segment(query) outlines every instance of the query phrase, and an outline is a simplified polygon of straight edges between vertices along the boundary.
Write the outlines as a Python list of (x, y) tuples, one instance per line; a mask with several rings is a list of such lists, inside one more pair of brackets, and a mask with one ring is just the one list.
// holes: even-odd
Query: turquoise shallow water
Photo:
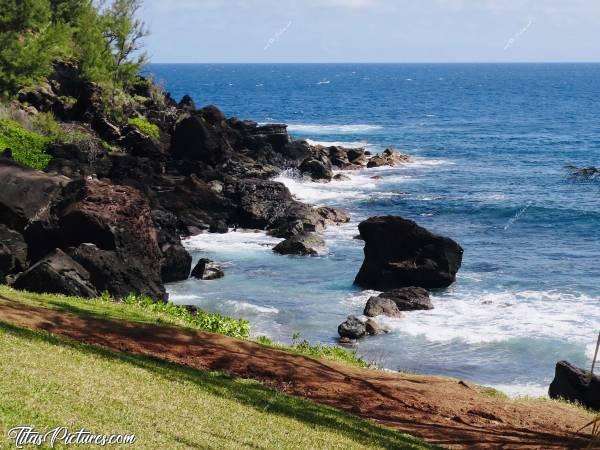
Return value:
[[(352, 180), (328, 184), (303, 183), (288, 176), (279, 177), (298, 198), (314, 203), (340, 206), (352, 212), (352, 223), (326, 231), (327, 255), (313, 259), (275, 256), (270, 249), (278, 241), (255, 232), (197, 236), (187, 242), (196, 260), (203, 255), (225, 263), (227, 275), (223, 280), (200, 283), (191, 280), (168, 287), (175, 302), (198, 304), (206, 309), (250, 319), (254, 332), (288, 342), (295, 331), (311, 341), (334, 342), (337, 325), (350, 313), (360, 313), (370, 293), (353, 288), (352, 281), (362, 261), (362, 243), (353, 239), (358, 221), (376, 214), (399, 214), (458, 241), (465, 249), (464, 262), (456, 284), (446, 290), (434, 292), (434, 311), (407, 313), (403, 319), (386, 321), (393, 333), (361, 341), (357, 350), (366, 357), (390, 368), (456, 376), (499, 387), (510, 393), (544, 394), (552, 377), (554, 364), (561, 358), (588, 366), (596, 334), (600, 327), (599, 206), (600, 185), (569, 182), (565, 165), (599, 165), (600, 156), (600, 64), (485, 65), (416, 65), (153, 65), (149, 69), (177, 98), (189, 92), (199, 104), (215, 103), (229, 116), (290, 124), (290, 134), (315, 141), (365, 145), (376, 151), (390, 145), (415, 155), (416, 163), (400, 168), (351, 173)], [(381, 182), (369, 179), (376, 173), (385, 176)]]

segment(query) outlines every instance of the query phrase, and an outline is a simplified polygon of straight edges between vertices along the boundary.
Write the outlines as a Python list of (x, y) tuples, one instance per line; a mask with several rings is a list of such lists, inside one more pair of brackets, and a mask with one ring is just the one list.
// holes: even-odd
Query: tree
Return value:
[(52, 15), (50, 4), (47, 0), (0, 0), (0, 92), (13, 94), (20, 88), (40, 81), (49, 74), (53, 61), (68, 54), (69, 34), (69, 27), (62, 22), (53, 23), (51, 19)]
[(114, 65), (112, 82), (114, 87), (125, 87), (129, 85), (142, 67), (147, 61), (146, 53), (141, 52), (143, 39), (148, 35), (148, 31), (143, 22), (135, 17), (142, 4), (141, 0), (115, 0), (104, 14), (107, 28), (105, 34)]
[(148, 33), (144, 23), (136, 17), (141, 5), (141, 0), (111, 0), (107, 6), (104, 0), (0, 0), (0, 93), (13, 95), (24, 87), (39, 83), (50, 74), (54, 62), (67, 60), (77, 64), (86, 78), (112, 90), (113, 97), (117, 89), (126, 89), (134, 80), (147, 57), (142, 51), (142, 40)]

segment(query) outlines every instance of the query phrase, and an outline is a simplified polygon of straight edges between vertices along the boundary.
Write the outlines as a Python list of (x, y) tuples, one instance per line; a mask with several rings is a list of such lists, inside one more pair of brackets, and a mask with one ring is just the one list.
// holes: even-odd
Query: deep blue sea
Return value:
[[(350, 314), (360, 314), (371, 292), (360, 290), (351, 285), (362, 261), (362, 242), (353, 239), (358, 221), (374, 215), (398, 214), (459, 242), (465, 249), (463, 266), (453, 287), (433, 293), (434, 311), (405, 313), (404, 318), (384, 321), (392, 333), (362, 340), (356, 349), (365, 358), (387, 368), (453, 376), (499, 388), (510, 394), (544, 395), (552, 378), (556, 361), (563, 359), (588, 367), (600, 326), (600, 184), (570, 182), (565, 165), (600, 165), (600, 64), (471, 64), (299, 65), (153, 65), (148, 69), (177, 99), (188, 92), (198, 105), (217, 104), (227, 115), (264, 122), (286, 122), (293, 137), (380, 150), (390, 146), (415, 156), (416, 162), (403, 167), (350, 173), (351, 181), (320, 184), (299, 181), (289, 176), (279, 177), (299, 199), (316, 204), (340, 206), (352, 212), (352, 223), (325, 231), (329, 254), (315, 258), (283, 257), (270, 252), (277, 240), (260, 233), (235, 233), (197, 236), (186, 241), (195, 259), (206, 256), (226, 264), (226, 278), (210, 282), (186, 281), (168, 287), (174, 302), (194, 303), (208, 310), (249, 319), (255, 335), (265, 335), (288, 343), (295, 332), (311, 342), (334, 343), (338, 325)], [(378, 174), (385, 176), (381, 182), (369, 178)]]

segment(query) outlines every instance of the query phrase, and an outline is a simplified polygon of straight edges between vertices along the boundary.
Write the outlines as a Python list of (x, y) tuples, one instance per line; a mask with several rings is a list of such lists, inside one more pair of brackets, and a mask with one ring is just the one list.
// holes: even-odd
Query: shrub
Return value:
[[(198, 310), (193, 314), (183, 306), (179, 306), (169, 302), (165, 303), (161, 302), (156, 302), (148, 297), (131, 294), (124, 299), (124, 303), (154, 312), (162, 313), (180, 319), (188, 325), (194, 328), (238, 338), (247, 338), (250, 331), (250, 325), (248, 321), (241, 319), (234, 319), (216, 314)], [(106, 293), (102, 296), (106, 299)]]
[(150, 122), (146, 119), (142, 117), (137, 118), (131, 118), (128, 120), (128, 124), (135, 127), (142, 133), (146, 135), (155, 139), (160, 139), (160, 130), (158, 126)]
[(48, 138), (40, 134), (27, 130), (14, 120), (8, 119), (0, 119), (0, 151), (10, 148), (12, 151), (13, 159), (35, 169), (42, 170), (48, 165), (52, 157), (46, 153), (46, 147), (49, 142)]

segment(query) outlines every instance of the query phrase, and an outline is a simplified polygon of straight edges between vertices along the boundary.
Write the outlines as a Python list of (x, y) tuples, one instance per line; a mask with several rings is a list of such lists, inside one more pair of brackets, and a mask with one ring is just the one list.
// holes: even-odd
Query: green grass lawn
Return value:
[(419, 440), (333, 409), (275, 392), (249, 380), (234, 379), (219, 373), (199, 371), (143, 357), (114, 353), (35, 331), (22, 329), (0, 322), (0, 448), (14, 448), (14, 444), (7, 439), (7, 430), (14, 426), (30, 425), (43, 432), (61, 425), (74, 432), (83, 427), (97, 434), (136, 434), (136, 444), (127, 447), (150, 449), (207, 448), (222, 449), (353, 449), (357, 448), (414, 449), (431, 448)]
[[(4, 285), (0, 285), (0, 296), (23, 303), (52, 309), (82, 316), (121, 320), (142, 323), (175, 326), (188, 329), (217, 332), (235, 337), (246, 337), (250, 329), (248, 323), (214, 314), (201, 312), (199, 318), (194, 318), (182, 307), (177, 307), (171, 304), (136, 301), (117, 302), (108, 298), (89, 299), (52, 294), (37, 294), (14, 290)], [(260, 336), (257, 340), (260, 344), (286, 351), (348, 364), (358, 367), (367, 367), (366, 362), (361, 359), (353, 352), (338, 346), (322, 345), (312, 345), (304, 341), (299, 341), (293, 346), (282, 345)]]

